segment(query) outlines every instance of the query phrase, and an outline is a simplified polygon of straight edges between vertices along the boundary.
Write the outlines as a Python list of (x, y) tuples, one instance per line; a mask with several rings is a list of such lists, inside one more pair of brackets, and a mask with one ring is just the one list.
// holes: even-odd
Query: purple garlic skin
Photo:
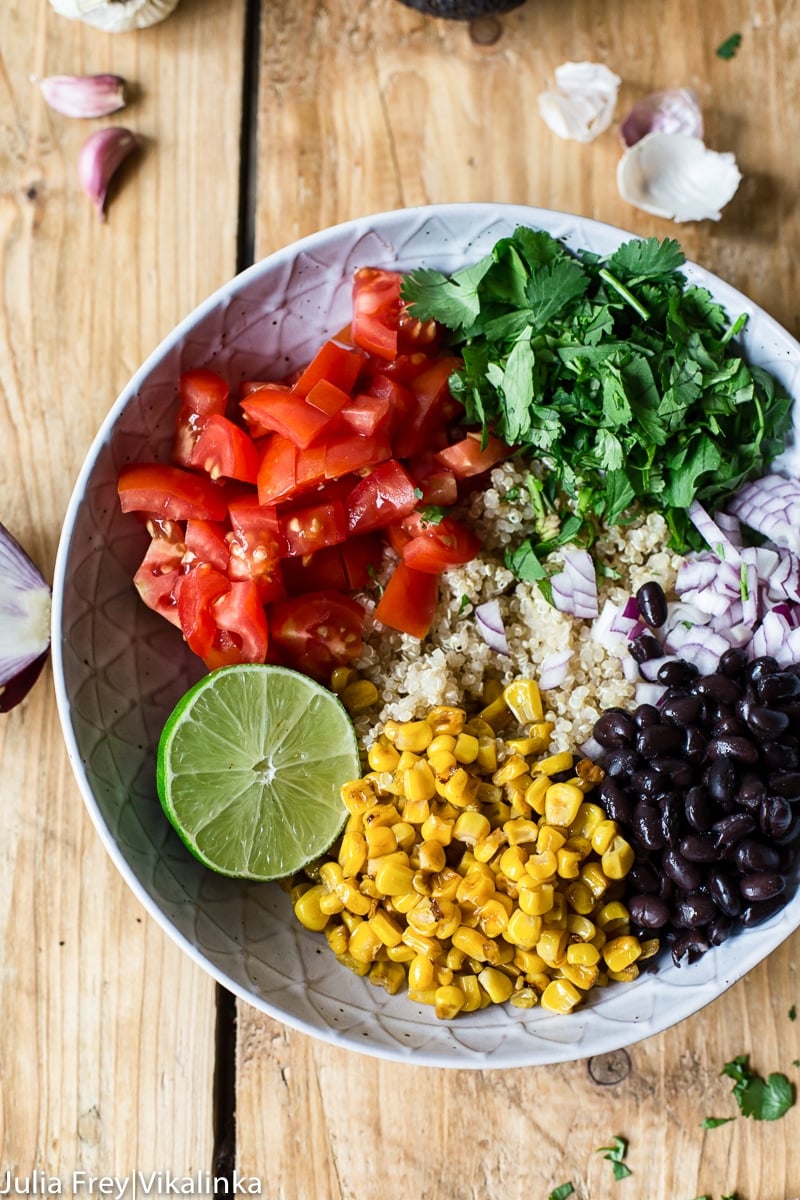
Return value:
[(43, 98), (52, 109), (66, 116), (85, 119), (106, 116), (125, 107), (125, 91), (126, 81), (120, 76), (112, 74), (97, 74), (84, 76), (64, 75), (52, 75), (38, 81)]
[(81, 149), (78, 161), (78, 176), (83, 189), (95, 205), (101, 220), (105, 220), (106, 197), (113, 177), (121, 165), (141, 144), (140, 136), (123, 127), (111, 126), (99, 130), (88, 138)]
[(620, 135), (625, 147), (631, 147), (651, 132), (687, 134), (703, 140), (703, 118), (697, 94), (690, 87), (656, 92), (645, 97), (636, 104), (620, 125)]

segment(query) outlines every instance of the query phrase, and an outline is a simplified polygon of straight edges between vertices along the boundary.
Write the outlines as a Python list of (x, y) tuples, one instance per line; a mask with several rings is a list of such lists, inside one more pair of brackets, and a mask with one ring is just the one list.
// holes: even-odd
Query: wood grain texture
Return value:
[[(796, 333), (800, 330), (796, 248), (800, 231), (796, 188), (800, 149), (788, 130), (797, 109), (800, 3), (765, 0), (757, 5), (739, 0), (533, 0), (503, 18), (494, 44), (475, 44), (468, 26), (425, 18), (392, 0), (357, 0), (345, 7), (309, 2), (263, 6), (259, 122), (257, 253), (262, 255), (301, 235), (355, 216), (402, 206), (451, 201), (492, 200), (552, 207), (607, 221), (642, 235), (679, 236), (688, 255), (748, 293)], [(797, 936), (713, 1005), (673, 1030), (631, 1047), (628, 1059), (502, 1072), (447, 1072), (386, 1063), (341, 1051), (284, 1028), (240, 1004), (237, 1115), (239, 1169), (262, 1177), (266, 1194), (286, 1200), (395, 1199), (400, 1194), (436, 1200), (544, 1199), (554, 1187), (571, 1179), (580, 1200), (641, 1196), (653, 1200), (733, 1195), (740, 1200), (782, 1200), (800, 1192), (800, 1109), (773, 1124), (741, 1118), (709, 1132), (699, 1126), (704, 1117), (736, 1115), (729, 1081), (719, 1075), (725, 1062), (745, 1052), (760, 1072), (783, 1070), (797, 1083), (800, 1033), (788, 1013), (799, 997)], [(708, 145), (735, 153), (745, 180), (720, 222), (676, 226), (633, 209), (617, 193), (615, 172), (621, 149), (614, 127), (589, 146), (559, 140), (540, 122), (536, 97), (552, 80), (554, 67), (569, 59), (603, 61), (623, 78), (617, 117), (648, 92), (675, 86), (694, 86), (703, 104)], [(629, 1139), (630, 1181), (617, 1183), (597, 1149), (617, 1133)], [(716, 46), (738, 29), (742, 48), (732, 61), (716, 57)]]
[[(235, 272), (244, 0), (188, 0), (169, 22), (143, 33), (109, 36), (57, 16), (43, 0), (11, 0), (0, 15), (0, 423), (3, 471), (0, 475), (0, 516), (50, 576), (66, 504), (89, 444), (123, 384), (179, 318)], [(215, 987), (145, 913), (111, 863), (84, 809), (65, 755), (49, 669), (24, 705), (0, 720), (0, 846), (0, 1168), (23, 1176), (36, 1169), (68, 1179), (75, 1168), (108, 1174), (167, 1169), (180, 1173), (212, 1166)], [(131, 81), (131, 104), (124, 112), (104, 121), (72, 121), (46, 108), (30, 74), (116, 72)], [(76, 179), (76, 159), (82, 142), (94, 128), (113, 123), (129, 125), (145, 138), (144, 150), (126, 164), (112, 190), (107, 221), (102, 225)]]

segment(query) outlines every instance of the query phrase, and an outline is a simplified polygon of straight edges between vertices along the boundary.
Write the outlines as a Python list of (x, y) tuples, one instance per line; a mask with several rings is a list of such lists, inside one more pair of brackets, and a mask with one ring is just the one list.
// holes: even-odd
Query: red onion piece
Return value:
[(693, 500), (688, 510), (689, 518), (704, 538), (708, 544), (721, 560), (728, 560), (735, 563), (739, 561), (739, 551), (728, 535), (711, 517), (698, 501)]
[(587, 550), (575, 550), (564, 554), (564, 571), (551, 577), (551, 581), (554, 606), (561, 612), (581, 618), (592, 619), (598, 617), (598, 603), (596, 578), (594, 564), (591, 556)]
[(0, 690), (0, 711), (8, 711), (23, 699), (41, 671), (50, 643), (49, 629), (51, 596), (50, 588), (27, 554), (4, 526), (0, 523)]
[(542, 661), (538, 675), (538, 685), (540, 689), (546, 691), (560, 686), (566, 677), (568, 664), (573, 656), (573, 650), (554, 652), (546, 655)]
[(743, 486), (728, 504), (728, 508), (740, 521), (768, 538), (777, 545), (785, 547), (795, 552), (800, 552), (800, 480), (785, 478), (776, 474), (771, 474)]
[(620, 125), (620, 135), (624, 144), (629, 148), (650, 132), (681, 133), (703, 139), (703, 119), (697, 94), (689, 88), (663, 90), (650, 94), (638, 102)]
[(475, 610), (475, 616), (478, 629), (483, 639), (490, 648), (501, 654), (508, 656), (510, 652), (498, 600), (494, 599), (478, 606)]

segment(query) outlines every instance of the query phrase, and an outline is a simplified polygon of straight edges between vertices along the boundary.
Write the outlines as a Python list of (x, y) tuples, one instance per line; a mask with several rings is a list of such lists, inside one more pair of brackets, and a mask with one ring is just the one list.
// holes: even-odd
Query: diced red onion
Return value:
[(656, 682), (658, 672), (662, 665), (674, 662), (679, 661), (678, 656), (672, 655), (668, 655), (653, 659), (649, 659), (637, 665), (640, 676), (647, 682)]
[(596, 578), (594, 564), (591, 556), (587, 550), (575, 550), (564, 554), (564, 571), (551, 577), (552, 594), (554, 606), (561, 612), (581, 618), (592, 619), (598, 616), (598, 603)]
[(745, 524), (779, 545), (800, 553), (800, 480), (788, 479), (776, 474), (771, 474), (744, 485), (728, 503), (728, 510), (736, 516)]
[(739, 551), (729, 537), (712, 518), (698, 501), (693, 500), (688, 510), (688, 514), (690, 519), (707, 543), (722, 560), (727, 559), (735, 563), (739, 561)]
[(636, 705), (648, 704), (658, 706), (660, 703), (666, 690), (665, 686), (657, 683), (641, 682), (636, 685), (635, 692), (635, 701)]
[(22, 700), (34, 683), (44, 663), (50, 642), (49, 628), (51, 597), (50, 588), (27, 554), (4, 526), (0, 523), (0, 690), (0, 711), (7, 711)]
[(596, 761), (602, 759), (606, 752), (599, 742), (591, 735), (587, 740), (580, 744), (579, 749), (582, 755), (591, 760)]
[(494, 599), (476, 607), (475, 616), (478, 629), (483, 639), (490, 648), (501, 654), (508, 656), (510, 652), (498, 600)]
[(540, 689), (546, 691), (560, 686), (566, 677), (568, 664), (573, 656), (573, 650), (554, 652), (546, 655), (542, 661), (538, 675), (538, 685)]

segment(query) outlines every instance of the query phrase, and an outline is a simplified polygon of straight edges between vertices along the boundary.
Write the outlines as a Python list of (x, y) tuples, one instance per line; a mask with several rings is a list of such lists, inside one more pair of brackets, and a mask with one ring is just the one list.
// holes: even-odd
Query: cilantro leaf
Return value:
[(734, 32), (717, 47), (715, 52), (718, 57), (725, 60), (729, 60), (733, 58), (739, 49), (742, 39), (742, 35), (738, 32)]
[(440, 524), (445, 514), (445, 509), (440, 506), (434, 505), (428, 505), (420, 510), (420, 519), (423, 526)]
[(666, 275), (678, 270), (685, 262), (685, 256), (677, 240), (668, 238), (660, 242), (654, 236), (646, 239), (632, 239), (622, 244), (608, 260), (608, 267), (612, 272), (616, 272), (625, 279), (643, 279)]
[(566, 1200), (566, 1198), (573, 1194), (575, 1190), (571, 1182), (567, 1182), (557, 1187), (550, 1193), (549, 1200)]
[(477, 289), (479, 284), (493, 263), (490, 255), (476, 264), (459, 272), (448, 278), (440, 272), (429, 268), (420, 268), (404, 278), (401, 291), (403, 299), (414, 306), (414, 315), (422, 320), (435, 319), (453, 329), (460, 329), (473, 323), (479, 311), (480, 305)]
[(749, 1068), (747, 1056), (742, 1055), (725, 1064), (722, 1074), (734, 1079), (733, 1094), (743, 1115), (759, 1120), (776, 1120), (783, 1116), (794, 1103), (794, 1087), (783, 1073), (773, 1073), (765, 1080)]
[(737, 1118), (733, 1117), (719, 1118), (713, 1117), (707, 1117), (700, 1124), (701, 1129), (711, 1129), (719, 1127), (731, 1122)]
[(613, 1139), (613, 1145), (599, 1147), (596, 1153), (603, 1153), (603, 1158), (611, 1163), (615, 1180), (620, 1180), (631, 1175), (631, 1170), (624, 1161), (627, 1154), (628, 1144), (626, 1139), (617, 1134)]
[(797, 1018), (797, 1010), (795, 1005), (792, 1005), (788, 1012), (789, 1019), (794, 1022)]

